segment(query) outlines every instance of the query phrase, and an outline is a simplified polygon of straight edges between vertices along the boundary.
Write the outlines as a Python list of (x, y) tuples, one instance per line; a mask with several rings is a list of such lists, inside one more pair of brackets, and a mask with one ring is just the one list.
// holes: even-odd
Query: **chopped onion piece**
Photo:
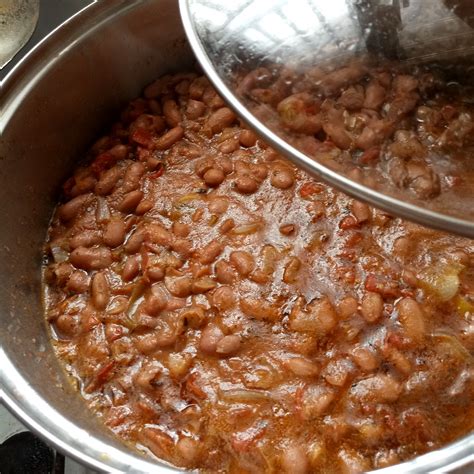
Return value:
[(105, 198), (101, 197), (98, 197), (97, 202), (96, 215), (96, 219), (98, 223), (107, 222), (110, 218), (110, 210), (107, 202)]
[(57, 246), (51, 246), (51, 253), (53, 257), (55, 263), (60, 263), (64, 262), (68, 260), (69, 256), (68, 252), (61, 247)]
[(220, 398), (226, 401), (235, 402), (252, 402), (267, 401), (272, 398), (270, 394), (266, 391), (246, 389), (230, 389), (220, 390)]

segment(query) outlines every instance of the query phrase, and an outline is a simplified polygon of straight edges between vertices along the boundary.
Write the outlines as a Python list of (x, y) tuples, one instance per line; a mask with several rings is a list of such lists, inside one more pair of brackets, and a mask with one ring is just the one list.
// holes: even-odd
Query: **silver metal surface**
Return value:
[(39, 14), (39, 0), (2, 0), (0, 3), (0, 70), (6, 65), (27, 42), (33, 33), (37, 23)]
[[(275, 148), (300, 167), (350, 195), (389, 212), (434, 228), (474, 238), (474, 207), (461, 196), (448, 202), (442, 210), (435, 206), (435, 201), (409, 201), (408, 196), (388, 194), (388, 187), (376, 190), (363, 185), (307, 156), (284, 140), (277, 130), (253, 115), (239, 95), (235, 82), (235, 72), (250, 71), (263, 62), (271, 64), (288, 64), (295, 68), (327, 61), (340, 62), (367, 50), (367, 40), (376, 22), (370, 23), (370, 28), (361, 28), (360, 16), (354, 4), (399, 5), (401, 26), (397, 38), (400, 54), (406, 61), (425, 62), (434, 59), (463, 58), (472, 61), (474, 50), (474, 34), (471, 17), (459, 17), (451, 7), (460, 2), (437, 0), (412, 0), (400, 2), (396, 0), (361, 0), (352, 2), (344, 0), (277, 0), (270, 3), (263, 0), (235, 0), (231, 2), (220, 2), (216, 0), (180, 0), (180, 8), (186, 33), (194, 52), (206, 73), (220, 93), (237, 113)], [(474, 10), (473, 4), (465, 0), (461, 2), (464, 16), (466, 8), (472, 14)], [(377, 28), (382, 29), (387, 26), (382, 22)]]
[[(41, 250), (59, 186), (81, 154), (128, 100), (137, 96), (143, 86), (161, 74), (193, 68), (194, 58), (186, 42), (175, 0), (110, 0), (95, 3), (67, 22), (31, 53), (5, 80), (0, 99), (0, 202), (0, 281), (0, 399), (22, 422), (64, 453), (99, 471), (137, 473), (156, 473), (177, 472), (172, 468), (149, 460), (117, 440), (89, 413), (85, 403), (67, 381), (53, 352), (43, 314), (40, 282)], [(409, 463), (386, 469), (385, 473), (414, 472), (445, 472), (454, 464), (465, 465), (474, 455), (474, 434), (440, 450), (420, 457)]]

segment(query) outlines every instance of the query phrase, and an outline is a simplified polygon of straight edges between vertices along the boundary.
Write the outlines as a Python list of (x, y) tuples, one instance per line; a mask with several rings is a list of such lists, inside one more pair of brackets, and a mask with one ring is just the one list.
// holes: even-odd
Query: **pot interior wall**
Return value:
[[(2, 387), (19, 406), (27, 407), (28, 390), (32, 389), (48, 404), (79, 427), (111, 444), (120, 445), (89, 417), (84, 415), (85, 403), (71, 389), (54, 357), (44, 319), (41, 298), (40, 274), (44, 238), (61, 183), (90, 144), (107, 126), (127, 101), (138, 95), (143, 87), (161, 74), (193, 68), (194, 60), (185, 40), (178, 13), (177, 1), (153, 1), (105, 2), (108, 6), (94, 5), (59, 31), (24, 63), (5, 85), (0, 102), (2, 137), (0, 144), (0, 276), (0, 362), (6, 371), (11, 362), (17, 372), (18, 386)], [(25, 392), (18, 388), (25, 383)]]

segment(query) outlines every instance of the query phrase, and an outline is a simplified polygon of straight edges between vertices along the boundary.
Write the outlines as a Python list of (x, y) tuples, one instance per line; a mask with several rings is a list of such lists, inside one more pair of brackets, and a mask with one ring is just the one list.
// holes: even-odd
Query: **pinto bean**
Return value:
[(206, 124), (206, 128), (210, 130), (211, 134), (219, 133), (226, 128), (232, 125), (235, 120), (236, 120), (236, 116), (232, 110), (227, 107), (222, 107), (211, 114)]
[(222, 330), (218, 326), (208, 325), (202, 332), (201, 337), (199, 343), (199, 349), (203, 352), (209, 354), (215, 354), (217, 349), (218, 342), (224, 337)]
[(383, 312), (383, 301), (382, 297), (379, 293), (367, 292), (364, 296), (361, 303), (361, 311), (362, 315), (368, 322), (372, 323), (378, 320), (382, 316)]
[(354, 361), (363, 371), (370, 372), (376, 369), (379, 365), (379, 361), (373, 350), (363, 346), (358, 346), (353, 349), (351, 354)]
[(215, 241), (211, 241), (197, 253), (198, 259), (200, 263), (206, 265), (210, 264), (221, 254), (224, 249), (224, 245), (219, 242)]
[(117, 216), (112, 218), (107, 224), (103, 236), (103, 240), (105, 244), (112, 248), (118, 247), (120, 245), (124, 242), (126, 234), (126, 225), (123, 219)]
[(102, 246), (89, 248), (83, 247), (76, 248), (70, 255), (70, 261), (77, 269), (92, 270), (98, 270), (106, 268), (112, 264), (112, 255), (109, 249)]
[(351, 203), (351, 209), (352, 213), (357, 220), (358, 223), (361, 223), (365, 222), (369, 220), (371, 215), (370, 213), (370, 209), (368, 205), (362, 202), (355, 200)]
[(227, 335), (218, 341), (216, 345), (216, 352), (220, 355), (224, 355), (226, 356), (234, 354), (238, 351), (241, 345), (241, 339), (239, 335)]
[(363, 106), (364, 108), (376, 110), (379, 109), (384, 102), (386, 97), (386, 89), (375, 80), (372, 80), (366, 88), (365, 99)]
[(322, 77), (322, 79), (318, 81), (317, 85), (323, 93), (325, 95), (331, 95), (349, 84), (357, 82), (364, 76), (366, 69), (361, 65), (351, 65), (336, 70)]
[(211, 199), (208, 206), (209, 211), (213, 214), (222, 214), (226, 212), (228, 210), (229, 206), (229, 200), (225, 197), (218, 196)]
[(143, 200), (139, 202), (135, 210), (135, 214), (138, 215), (142, 215), (149, 211), (153, 208), (153, 202), (149, 200), (145, 199), (143, 199)]
[(75, 218), (83, 208), (87, 202), (91, 200), (91, 194), (82, 194), (72, 199), (58, 208), (58, 215), (61, 220), (65, 222), (69, 221)]
[(206, 184), (211, 187), (216, 187), (220, 185), (224, 180), (225, 179), (225, 175), (224, 173), (221, 169), (217, 168), (210, 168), (209, 170), (204, 173), (203, 178)]
[(319, 374), (319, 366), (315, 363), (303, 357), (293, 357), (288, 359), (285, 363), (286, 367), (290, 370), (295, 374), (301, 377), (313, 377)]
[(80, 321), (77, 315), (64, 314), (59, 316), (55, 322), (55, 326), (58, 332), (63, 336), (71, 338), (79, 334), (81, 329), (80, 326)]
[(398, 314), (399, 320), (404, 330), (405, 336), (414, 343), (418, 344), (422, 342), (426, 334), (426, 328), (424, 315), (422, 309), (416, 300), (412, 298), (403, 298), (397, 303), (396, 307)]
[(182, 277), (173, 278), (171, 277), (165, 277), (165, 285), (168, 290), (173, 296), (182, 297), (188, 297), (192, 292), (193, 281), (190, 277), (184, 276)]
[(225, 311), (234, 307), (236, 303), (236, 299), (233, 291), (230, 286), (221, 286), (215, 290), (212, 294), (211, 299), (212, 305), (220, 311)]
[(157, 223), (152, 223), (146, 226), (146, 233), (150, 241), (156, 244), (166, 247), (170, 247), (173, 239), (172, 234), (163, 226)]
[(251, 194), (258, 190), (258, 184), (256, 180), (250, 176), (246, 175), (240, 175), (236, 177), (235, 183), (236, 189), (243, 194)]
[(395, 378), (390, 375), (382, 373), (378, 373), (370, 377), (363, 379), (352, 385), (349, 393), (361, 403), (365, 401), (370, 401), (376, 403), (392, 402), (397, 400), (402, 390), (402, 386)]
[(337, 325), (337, 315), (335, 309), (327, 298), (323, 298), (319, 300), (315, 300), (307, 306), (305, 310), (301, 307), (301, 303), (297, 303), (290, 314), (290, 322), (289, 320), (290, 329), (300, 332), (313, 332), (319, 334), (327, 334)]
[(126, 261), (123, 268), (122, 273), (122, 279), (126, 282), (131, 281), (137, 276), (140, 271), (140, 264), (138, 256), (129, 256)]
[(358, 302), (356, 298), (352, 296), (345, 296), (339, 303), (337, 307), (338, 313), (342, 319), (346, 319), (354, 315), (358, 312)]
[(189, 224), (182, 223), (178, 222), (174, 222), (172, 226), (172, 231), (176, 236), (184, 238), (188, 236), (191, 230), (191, 228)]
[(128, 213), (133, 212), (144, 197), (144, 193), (139, 190), (134, 190), (126, 194), (121, 201), (117, 206), (118, 210), (124, 213)]
[(219, 282), (223, 284), (231, 284), (235, 281), (236, 275), (234, 270), (232, 266), (227, 261), (223, 260), (219, 260), (215, 265), (215, 269), (216, 277)]
[(364, 89), (360, 86), (351, 86), (344, 90), (339, 99), (338, 102), (340, 105), (348, 110), (354, 111), (355, 110), (359, 110), (363, 107), (365, 98), (364, 95)]
[(283, 276), (283, 281), (288, 284), (289, 284), (293, 283), (296, 279), (299, 271), (301, 267), (301, 262), (299, 258), (297, 257), (291, 257), (287, 264), (286, 264)]
[(124, 246), (126, 252), (132, 254), (137, 253), (140, 249), (145, 237), (145, 232), (143, 228), (138, 228), (130, 235), (127, 241)]
[(246, 298), (242, 298), (240, 301), (240, 308), (244, 314), (248, 316), (253, 319), (261, 320), (266, 321), (276, 321), (279, 317), (279, 312), (277, 307), (271, 304), (256, 299)]
[(328, 119), (323, 124), (323, 128), (325, 132), (328, 136), (334, 143), (338, 147), (343, 150), (346, 150), (350, 148), (352, 140), (345, 128), (342, 120), (342, 116), (334, 115), (331, 110), (328, 115)]
[(204, 115), (206, 109), (206, 105), (203, 102), (191, 99), (187, 102), (186, 113), (187, 119), (194, 120)]
[(245, 251), (235, 251), (230, 254), (230, 259), (229, 257), (230, 262), (241, 276), (244, 277), (248, 276), (255, 268), (255, 262), (253, 256), (249, 253)]
[(201, 444), (197, 440), (187, 437), (181, 437), (176, 445), (176, 450), (180, 457), (184, 462), (187, 467), (195, 465), (198, 461), (200, 457), (201, 453)]
[(177, 142), (183, 138), (184, 134), (184, 130), (181, 126), (177, 126), (165, 132), (161, 137), (154, 141), (154, 145), (156, 149), (161, 150), (166, 150), (168, 149)]
[(171, 249), (183, 257), (186, 258), (192, 255), (193, 251), (193, 244), (191, 240), (184, 238), (179, 238), (174, 240), (173, 240), (171, 244)]
[(152, 316), (156, 316), (167, 307), (168, 298), (163, 289), (159, 286), (153, 285), (150, 292), (146, 297), (144, 303), (144, 309), (148, 314)]
[(97, 244), (101, 243), (102, 238), (100, 232), (91, 230), (85, 230), (80, 233), (74, 236), (70, 239), (69, 244), (70, 249), (74, 249), (78, 247), (90, 247)]
[(110, 298), (110, 294), (109, 285), (105, 272), (98, 272), (93, 276), (91, 284), (91, 299), (94, 306), (97, 310), (101, 311), (105, 309), (108, 303)]
[(200, 328), (206, 320), (206, 314), (204, 308), (196, 305), (192, 305), (184, 310), (181, 314), (182, 317), (189, 327), (196, 329)]
[(142, 177), (146, 170), (144, 164), (140, 162), (134, 162), (127, 168), (125, 173), (121, 187), (121, 190), (126, 193), (134, 190), (139, 187), (141, 177)]
[(305, 474), (310, 472), (310, 468), (307, 454), (305, 449), (303, 446), (294, 444), (285, 449), (282, 455), (281, 459), (281, 463), (283, 471), (288, 474)]
[(79, 294), (86, 292), (89, 286), (89, 278), (86, 272), (79, 270), (75, 270), (69, 277), (65, 287), (67, 291), (74, 293)]
[(123, 168), (115, 166), (103, 172), (95, 186), (94, 192), (98, 195), (103, 196), (110, 194), (118, 182), (121, 177), (123, 173)]
[(287, 189), (293, 186), (295, 180), (294, 173), (290, 168), (277, 167), (272, 171), (270, 179), (271, 184), (275, 187), (281, 189)]
[(193, 282), (192, 286), (192, 290), (193, 294), (200, 294), (205, 293), (213, 289), (218, 285), (215, 281), (208, 277), (203, 277), (198, 279), (197, 279)]
[(298, 93), (285, 98), (278, 104), (277, 108), (280, 118), (285, 126), (291, 130), (298, 133), (303, 133), (313, 135), (321, 129), (321, 119), (317, 112), (319, 112), (319, 105), (309, 93)]
[(245, 147), (254, 147), (257, 141), (257, 137), (255, 133), (253, 131), (249, 130), (244, 130), (240, 132), (239, 138), (240, 144)]
[(168, 99), (163, 102), (163, 114), (166, 121), (169, 127), (177, 127), (181, 123), (182, 119), (181, 113), (175, 100)]

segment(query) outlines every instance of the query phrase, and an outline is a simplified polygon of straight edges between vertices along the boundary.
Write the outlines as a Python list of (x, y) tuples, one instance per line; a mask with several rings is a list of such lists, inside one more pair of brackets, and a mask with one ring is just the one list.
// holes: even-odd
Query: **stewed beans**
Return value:
[[(253, 473), (356, 473), (397, 463), (446, 444), (474, 429), (474, 245), (469, 241), (434, 232), (397, 219), (339, 193), (299, 171), (243, 126), (204, 78), (192, 73), (161, 77), (128, 106), (110, 132), (93, 146), (86, 160), (64, 185), (64, 198), (55, 213), (46, 245), (45, 300), (55, 348), (68, 373), (76, 380), (93, 413), (121, 439), (175, 465), (204, 472)], [(409, 77), (393, 77), (374, 73), (365, 90), (356, 84), (367, 71), (341, 70), (319, 79), (321, 88), (331, 94), (344, 87), (337, 103), (352, 113), (362, 107), (377, 109), (383, 105), (390, 82), (394, 91), (389, 113), (403, 115), (408, 105), (396, 99), (410, 100), (418, 83)], [(321, 117), (316, 116), (313, 96), (299, 92), (277, 105), (285, 123), (304, 133), (326, 133), (341, 150), (352, 144), (336, 115), (337, 109), (321, 107)], [(369, 131), (358, 136), (372, 146), (378, 141), (369, 133), (381, 125), (371, 115)], [(402, 149), (418, 146), (409, 135), (398, 141)]]

